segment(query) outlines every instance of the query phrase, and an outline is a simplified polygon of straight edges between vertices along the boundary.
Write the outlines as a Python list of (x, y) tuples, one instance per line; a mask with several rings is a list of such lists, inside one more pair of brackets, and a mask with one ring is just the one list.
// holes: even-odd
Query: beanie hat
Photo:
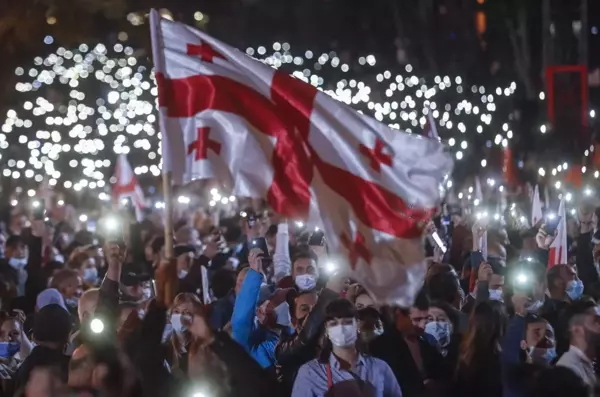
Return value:
[(40, 309), (34, 316), (33, 334), (34, 338), (37, 342), (46, 342), (65, 343), (68, 341), (71, 330), (72, 320), (68, 311), (58, 304), (49, 304)]

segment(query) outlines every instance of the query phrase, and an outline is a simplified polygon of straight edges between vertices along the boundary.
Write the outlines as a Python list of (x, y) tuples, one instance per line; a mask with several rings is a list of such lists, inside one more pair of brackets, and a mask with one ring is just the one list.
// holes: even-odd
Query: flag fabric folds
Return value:
[(567, 222), (565, 202), (564, 195), (560, 202), (559, 208), (556, 216), (561, 217), (556, 232), (556, 237), (549, 249), (548, 268), (558, 264), (566, 264), (568, 256), (567, 233)]
[(130, 165), (125, 154), (120, 154), (117, 160), (114, 177), (115, 177), (115, 182), (112, 187), (112, 195), (113, 205), (115, 208), (119, 206), (122, 200), (127, 199), (131, 199), (131, 205), (134, 207), (137, 221), (141, 221), (143, 217), (142, 210), (145, 206), (144, 194)]
[(161, 120), (163, 172), (170, 172), (175, 183), (182, 184), (197, 179), (216, 179), (236, 196), (264, 198), (275, 211), (291, 219), (304, 220), (325, 230), (330, 251), (338, 254), (338, 266), (347, 265), (355, 277), (378, 301), (409, 306), (421, 286), (426, 272), (422, 246), (422, 230), (438, 206), (440, 197), (439, 186), (452, 167), (452, 160), (438, 141), (397, 131), (353, 110), (306, 83), (274, 69), (191, 27), (161, 18), (154, 10), (151, 15), (152, 40)]

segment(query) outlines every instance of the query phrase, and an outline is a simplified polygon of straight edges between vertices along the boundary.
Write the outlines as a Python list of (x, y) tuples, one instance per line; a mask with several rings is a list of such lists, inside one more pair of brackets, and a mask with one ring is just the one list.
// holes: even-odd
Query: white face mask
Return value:
[[(192, 319), (191, 316), (187, 315), (176, 314), (172, 314), (171, 317), (171, 325), (174, 332), (180, 334), (186, 331), (187, 329), (187, 323), (191, 323)], [(184, 323), (185, 320), (185, 325)]]
[(97, 281), (98, 277), (98, 272), (97, 268), (93, 267), (89, 268), (85, 268), (83, 274), (83, 281), (89, 284), (93, 284)]
[(503, 297), (503, 290), (501, 289), (490, 289), (489, 292), (489, 299), (495, 301), (502, 301)]
[(307, 274), (303, 274), (305, 275), (297, 275), (295, 278), (295, 283), (297, 287), (298, 287), (300, 291), (306, 291), (313, 290), (315, 287), (316, 289), (317, 279), (315, 275)]
[(27, 262), (27, 258), (17, 258), (13, 257), (9, 259), (9, 265), (15, 269), (20, 269), (26, 266)]
[(356, 342), (358, 338), (358, 329), (356, 319), (353, 319), (352, 324), (342, 325), (343, 324), (337, 325), (327, 328), (327, 335), (330, 340), (334, 346), (341, 347), (346, 347), (353, 346)]
[(178, 271), (178, 277), (179, 279), (183, 279), (188, 275), (188, 271), (183, 269), (182, 269)]
[(289, 304), (286, 302), (281, 303), (281, 304), (274, 308), (274, 312), (276, 316), (276, 323), (282, 326), (291, 326), (291, 317), (289, 309)]
[(450, 342), (451, 337), (453, 329), (451, 322), (439, 321), (432, 321), (427, 323), (425, 327), (425, 332), (433, 336), (437, 341), (441, 347), (446, 347)]

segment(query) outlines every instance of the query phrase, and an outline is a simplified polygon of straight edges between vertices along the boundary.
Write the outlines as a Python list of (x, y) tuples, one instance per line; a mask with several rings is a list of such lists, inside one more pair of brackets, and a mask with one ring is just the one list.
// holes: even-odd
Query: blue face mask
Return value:
[(566, 291), (567, 294), (571, 300), (575, 300), (579, 299), (582, 295), (584, 290), (584, 286), (582, 281), (580, 280), (572, 280), (568, 285)]
[(20, 343), (18, 342), (0, 342), (0, 358), (10, 358), (14, 356), (20, 349)]
[(557, 353), (555, 348), (533, 348), (530, 354), (533, 362), (539, 364), (548, 365), (552, 363), (557, 357)]

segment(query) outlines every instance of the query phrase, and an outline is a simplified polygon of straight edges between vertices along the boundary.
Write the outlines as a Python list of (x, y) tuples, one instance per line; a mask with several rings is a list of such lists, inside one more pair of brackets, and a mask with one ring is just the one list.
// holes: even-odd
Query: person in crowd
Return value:
[(71, 328), (71, 315), (59, 305), (51, 304), (42, 308), (36, 315), (34, 319), (33, 336), (36, 345), (28, 356), (23, 362), (14, 377), (15, 381), (15, 390), (19, 390), (25, 387), (33, 370), (40, 367), (54, 367), (58, 372), (62, 381), (67, 383), (69, 357), (62, 353), (68, 341)]
[(24, 332), (22, 320), (16, 317), (7, 316), (0, 319), (0, 377), (1, 395), (12, 395), (14, 391), (14, 383), (13, 378), (22, 363), (30, 353), (33, 347)]
[[(233, 339), (242, 345), (263, 368), (274, 371), (276, 363), (275, 354), (275, 348), (282, 332), (288, 332), (291, 322), (289, 311), (289, 306), (285, 300), (287, 292), (283, 290), (277, 291), (264, 301), (260, 302), (259, 297), (264, 276), (262, 272), (262, 257), (264, 253), (259, 249), (253, 248), (249, 254), (249, 261), (250, 269), (247, 273), (236, 299), (231, 321)], [(255, 316), (257, 317), (258, 327), (254, 320)]]
[(314, 289), (317, 287), (317, 283), (319, 279), (319, 270), (317, 265), (316, 256), (309, 250), (302, 250), (292, 259), (292, 279), (293, 277), (295, 287), (300, 291), (309, 291)]
[(29, 222), (25, 213), (20, 212), (16, 212), (11, 216), (9, 225), (8, 226), (8, 232), (9, 236), (21, 236), (26, 228)]
[(25, 282), (26, 284), (28, 274), (25, 268), (27, 264), (28, 256), (28, 250), (24, 239), (19, 235), (12, 235), (6, 240), (5, 259), (0, 261), (0, 273), (5, 279), (16, 287), (18, 296), (23, 296), (25, 293)]
[(569, 328), (570, 344), (568, 351), (561, 356), (556, 365), (567, 368), (574, 372), (588, 387), (590, 394), (594, 392), (597, 384), (597, 380), (594, 369), (594, 363), (600, 343), (600, 315), (598, 308), (594, 302), (586, 300), (582, 300), (577, 302), (573, 302), (567, 310), (566, 316), (568, 319)]
[(67, 267), (78, 272), (82, 280), (84, 289), (92, 288), (98, 285), (99, 281), (99, 272), (94, 258), (84, 251), (74, 253), (67, 263)]
[(204, 309), (200, 299), (195, 294), (185, 293), (181, 293), (176, 296), (171, 309), (170, 322), (173, 331), (168, 342), (168, 349), (167, 360), (172, 372), (181, 376), (187, 374), (188, 366), (188, 356), (192, 340), (191, 335), (188, 329), (192, 319), (195, 314), (203, 313)]
[(93, 288), (89, 289), (82, 294), (78, 302), (78, 317), (81, 324), (92, 317), (96, 310), (98, 303), (99, 293), (99, 289)]
[(381, 314), (373, 307), (366, 307), (357, 311), (360, 342), (363, 344), (362, 350), (368, 352), (369, 345), (371, 341), (383, 334), (384, 330), (383, 320)]
[(325, 310), (325, 332), (327, 339), (319, 358), (312, 360), (300, 367), (292, 391), (291, 397), (337, 395), (363, 395), (399, 397), (403, 395), (401, 388), (389, 365), (382, 360), (363, 354), (357, 349), (358, 331), (358, 322), (356, 310), (350, 301), (343, 299), (337, 299), (329, 303)]
[(82, 280), (77, 271), (70, 269), (65, 269), (58, 272), (52, 279), (49, 287), (59, 291), (63, 297), (66, 305), (69, 309), (69, 311), (74, 310), (78, 307), (78, 301), (83, 291), (83, 285)]
[(391, 320), (386, 326), (383, 334), (371, 342), (369, 349), (373, 356), (383, 359), (391, 368), (402, 388), (403, 396), (419, 396), (426, 392), (437, 392), (445, 386), (450, 376), (450, 370), (435, 345), (434, 337), (425, 333), (425, 328), (429, 318), (430, 301), (424, 289), (417, 296), (415, 302), (411, 308), (407, 309), (395, 308), (391, 314)]
[(498, 301), (477, 303), (470, 318), (469, 331), (465, 336), (461, 344), (455, 376), (455, 395), (466, 397), (472, 397), (484, 395), (489, 396), (502, 396), (502, 385), (500, 356), (501, 352), (501, 342), (505, 331), (506, 317), (502, 303)]
[(547, 280), (547, 288), (549, 296), (545, 301), (543, 306), (540, 311), (540, 315), (548, 320), (555, 330), (560, 329), (559, 318), (560, 313), (573, 301), (578, 299), (582, 296), (584, 288), (582, 283), (578, 278), (575, 269), (571, 266), (564, 264), (558, 264), (549, 269), (546, 276)]
[(448, 304), (447, 310), (453, 311), (452, 317), (457, 319), (458, 323), (454, 329), (456, 333), (461, 335), (466, 332), (466, 328), (468, 323), (468, 314), (460, 311), (462, 305), (464, 300), (464, 293), (462, 289), (457, 275), (453, 268), (448, 265), (434, 265), (437, 269), (430, 271), (425, 283), (430, 299), (437, 302), (444, 302)]
[(560, 366), (543, 369), (538, 376), (533, 378), (531, 387), (528, 390), (527, 396), (544, 397), (560, 397), (564, 396), (575, 397), (590, 397), (590, 392), (588, 386), (584, 383), (580, 377), (567, 368)]
[(375, 303), (371, 296), (368, 294), (366, 290), (362, 289), (355, 298), (354, 301), (355, 308), (358, 310), (361, 310), (365, 308), (374, 307)]
[(339, 273), (329, 279), (325, 288), (317, 294), (316, 290), (296, 292), (296, 290), (291, 290), (286, 297), (290, 309), (291, 321), (295, 331), (290, 335), (282, 334), (275, 349), (275, 357), (277, 361), (277, 365), (281, 367), (282, 383), (282, 390), (290, 394), (298, 369), (303, 365), (316, 357), (321, 347), (320, 339), (325, 323), (325, 310), (328, 304), (339, 297), (343, 287), (343, 278)]
[(504, 287), (506, 267), (497, 261), (490, 261), (493, 263), (481, 263), (477, 268), (477, 282), (474, 291), (467, 295), (465, 302), (461, 310), (464, 313), (471, 313), (474, 307), (479, 302), (484, 302), (490, 300), (503, 302), (504, 297)]
[(146, 301), (151, 298), (152, 294), (151, 277), (147, 274), (139, 274), (132, 271), (124, 271), (121, 276), (122, 295), (121, 300), (133, 302), (139, 302)]
[(428, 321), (425, 327), (425, 333), (434, 337), (441, 355), (444, 357), (450, 368), (454, 368), (457, 361), (461, 338), (463, 334), (459, 331), (460, 327), (459, 318), (457, 313), (454, 308), (446, 302), (440, 301), (433, 301), (430, 306), (428, 312)]
[(234, 307), (236, 295), (235, 287), (236, 283), (236, 274), (231, 270), (223, 268), (215, 272), (211, 280), (211, 289), (216, 299), (211, 305), (209, 322), (211, 327), (215, 330), (222, 330), (229, 321), (232, 315)]

